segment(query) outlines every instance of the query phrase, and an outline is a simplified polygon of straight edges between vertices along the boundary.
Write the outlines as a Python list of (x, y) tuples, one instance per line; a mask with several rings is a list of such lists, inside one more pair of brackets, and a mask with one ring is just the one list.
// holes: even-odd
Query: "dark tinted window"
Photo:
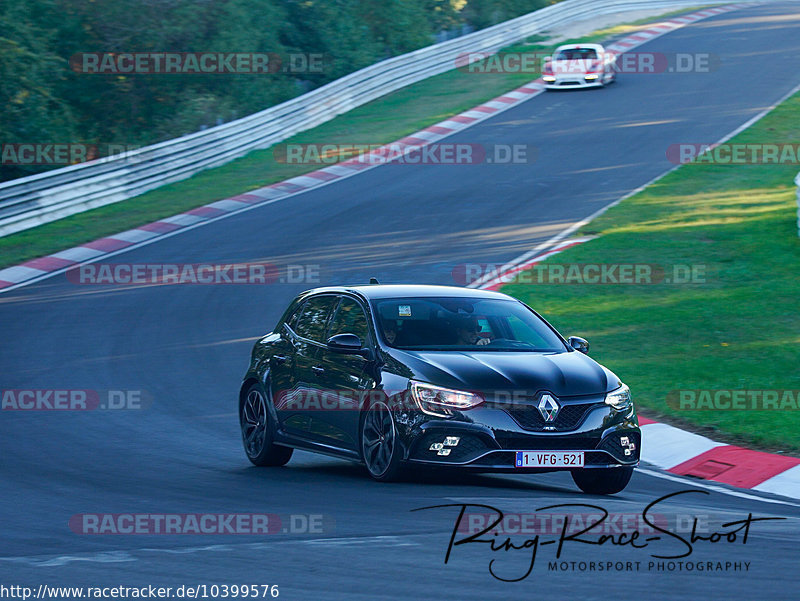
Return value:
[(554, 60), (569, 60), (596, 59), (598, 55), (594, 49), (586, 48), (575, 48), (573, 49), (566, 49), (561, 51), (555, 56)]
[(404, 349), (435, 350), (506, 351), (564, 352), (566, 348), (560, 339), (546, 323), (521, 303), (510, 300), (471, 298), (399, 298), (375, 301), (375, 308), (383, 337), (391, 346)]
[(297, 322), (302, 311), (303, 303), (299, 303), (289, 315), (285, 321), (288, 326), (294, 330)]
[(294, 327), (294, 331), (300, 336), (306, 338), (316, 341), (322, 342), (324, 337), (327, 320), (336, 300), (336, 296), (325, 296), (313, 297), (306, 302), (302, 310), (301, 314)]
[(368, 335), (368, 328), (366, 316), (362, 307), (354, 300), (347, 297), (343, 297), (338, 307), (330, 328), (328, 335), (331, 336), (343, 333), (349, 333), (357, 335), (361, 338), (362, 342), (366, 342)]

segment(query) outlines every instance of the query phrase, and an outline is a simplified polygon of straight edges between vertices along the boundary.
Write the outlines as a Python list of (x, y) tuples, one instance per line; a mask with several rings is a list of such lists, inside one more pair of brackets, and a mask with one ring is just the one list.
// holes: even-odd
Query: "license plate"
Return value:
[(516, 454), (516, 460), (515, 464), (517, 468), (543, 468), (554, 467), (559, 468), (580, 467), (584, 467), (584, 452), (568, 451), (518, 451)]

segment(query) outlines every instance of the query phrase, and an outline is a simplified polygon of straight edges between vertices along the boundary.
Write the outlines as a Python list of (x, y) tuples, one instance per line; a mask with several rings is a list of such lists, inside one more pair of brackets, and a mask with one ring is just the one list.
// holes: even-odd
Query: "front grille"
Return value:
[(508, 452), (504, 453), (491, 453), (480, 458), (474, 462), (474, 465), (480, 465), (493, 466), (508, 467), (512, 468), (515, 467), (515, 454)]
[(553, 450), (582, 450), (594, 448), (597, 444), (597, 439), (582, 437), (563, 437), (543, 436), (539, 437), (529, 436), (512, 436), (504, 437), (500, 435), (496, 435), (496, 439), (503, 449), (518, 451), (527, 450), (540, 450), (544, 451)]
[(615, 463), (613, 458), (604, 453), (596, 451), (589, 451), (584, 454), (584, 465), (607, 465)]
[(543, 431), (545, 427), (552, 428), (556, 431), (568, 431), (577, 428), (582, 422), (589, 411), (594, 408), (604, 404), (597, 402), (562, 404), (554, 422), (545, 422), (535, 403), (529, 404), (519, 405), (505, 408), (506, 412), (523, 428), (527, 430)]

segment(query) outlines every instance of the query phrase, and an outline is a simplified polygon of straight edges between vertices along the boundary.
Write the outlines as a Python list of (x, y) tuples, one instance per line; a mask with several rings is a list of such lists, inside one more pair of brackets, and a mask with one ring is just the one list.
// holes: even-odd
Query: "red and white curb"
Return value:
[(752, 450), (717, 442), (703, 436), (696, 434), (640, 416), (639, 420), (642, 431), (642, 460), (674, 474), (718, 482), (740, 488), (745, 488), (800, 499), (800, 458), (786, 456)]
[[(127, 231), (15, 266), (0, 270), (0, 293), (14, 289), (61, 273), (77, 265), (94, 262), (218, 220), (308, 191), (380, 166), (379, 159), (389, 151), (395, 154), (399, 147), (402, 155), (440, 140), (515, 106), (544, 92), (544, 81), (538, 79), (519, 88), (371, 152), (357, 159), (353, 159), (226, 199), (218, 201)], [(609, 46), (611, 51), (621, 54), (665, 34), (697, 21), (757, 4), (745, 2), (711, 8), (667, 20), (624, 38)]]
[(469, 287), (495, 291), (499, 290), (501, 286), (515, 281), (519, 273), (529, 269), (536, 264), (567, 249), (588, 241), (595, 237), (591, 236), (571, 239), (558, 242), (545, 250), (537, 254), (532, 258), (501, 269), (499, 274), (495, 275), (491, 273), (482, 280), (477, 280), (469, 285)]

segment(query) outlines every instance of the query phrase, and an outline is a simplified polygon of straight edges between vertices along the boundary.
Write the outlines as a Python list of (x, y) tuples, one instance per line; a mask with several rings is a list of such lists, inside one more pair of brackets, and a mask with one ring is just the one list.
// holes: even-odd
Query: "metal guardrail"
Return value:
[[(163, 185), (185, 179), (203, 170), (224, 164), (253, 150), (267, 148), (300, 132), (316, 126), (365, 103), (419, 81), (455, 68), (457, 58), (466, 53), (493, 53), (510, 44), (568, 22), (629, 10), (691, 7), (710, 3), (706, 0), (567, 0), (483, 30), (382, 61), (336, 80), (303, 95), (249, 116), (215, 127), (129, 152), (124, 155), (74, 165), (0, 184), (0, 237), (97, 207), (128, 199)], [(712, 0), (713, 4), (729, 4)]]

